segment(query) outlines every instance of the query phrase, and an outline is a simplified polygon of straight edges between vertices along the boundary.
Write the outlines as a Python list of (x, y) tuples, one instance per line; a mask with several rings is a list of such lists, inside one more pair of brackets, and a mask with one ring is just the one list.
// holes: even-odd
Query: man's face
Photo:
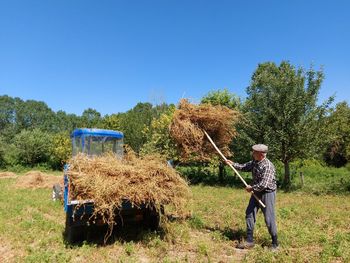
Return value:
[(259, 161), (261, 158), (261, 153), (253, 150), (252, 155), (253, 159)]

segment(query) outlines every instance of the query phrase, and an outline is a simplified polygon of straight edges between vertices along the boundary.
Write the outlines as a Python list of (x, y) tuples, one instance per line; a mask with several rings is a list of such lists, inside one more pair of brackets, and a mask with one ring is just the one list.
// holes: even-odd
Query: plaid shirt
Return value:
[(269, 192), (275, 191), (277, 187), (276, 183), (275, 174), (275, 168), (271, 161), (270, 161), (266, 158), (262, 159), (264, 160), (258, 161), (251, 161), (244, 164), (242, 164), (234, 163), (233, 166), (238, 170), (246, 172), (250, 172), (251, 170), (253, 179), (252, 187), (255, 192), (260, 192), (264, 191)]

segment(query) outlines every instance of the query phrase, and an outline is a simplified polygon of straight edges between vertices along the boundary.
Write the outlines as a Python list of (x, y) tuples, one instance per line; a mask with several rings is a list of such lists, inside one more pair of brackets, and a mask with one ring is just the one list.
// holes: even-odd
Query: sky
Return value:
[(102, 115), (128, 111), (139, 102), (164, 103), (176, 103), (182, 98), (188, 98), (193, 102), (199, 102), (208, 92), (225, 88), (244, 99), (253, 73), (259, 63), (271, 61), (277, 64), (286, 59), (296, 67), (309, 69), (312, 64), (315, 70), (324, 69), (325, 77), (319, 96), (320, 103), (335, 94), (335, 102), (350, 101), (350, 1), (327, 0), (317, 1), (311, 0), (277, 1), (220, 0), (29, 0), (0, 0), (0, 95), (43, 101), (54, 111), (61, 110), (79, 115), (87, 108), (97, 109)]

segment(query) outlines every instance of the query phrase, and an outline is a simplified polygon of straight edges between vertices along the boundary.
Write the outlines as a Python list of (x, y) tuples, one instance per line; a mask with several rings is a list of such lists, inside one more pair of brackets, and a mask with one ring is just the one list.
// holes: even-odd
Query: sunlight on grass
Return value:
[(182, 221), (177, 220), (165, 222), (163, 230), (156, 232), (143, 232), (139, 240), (125, 241), (119, 239), (105, 246), (101, 246), (89, 241), (77, 246), (68, 246), (63, 238), (65, 215), (61, 203), (51, 201), (51, 189), (16, 189), (14, 185), (15, 179), (0, 179), (0, 244), (4, 251), (0, 259), (9, 262), (117, 262), (138, 262), (142, 261), (161, 262), (202, 262), (210, 261), (235, 262), (239, 261), (256, 262), (350, 262), (350, 195), (316, 195), (299, 192), (284, 193), (280, 190), (277, 194), (276, 212), (281, 248), (278, 253), (273, 253), (268, 250), (271, 241), (261, 213), (258, 214), (255, 235), (257, 246), (252, 250), (244, 254), (233, 247), (245, 236), (245, 209), (250, 197), (244, 190), (230, 187), (197, 185), (191, 187), (193, 194), (192, 217)]

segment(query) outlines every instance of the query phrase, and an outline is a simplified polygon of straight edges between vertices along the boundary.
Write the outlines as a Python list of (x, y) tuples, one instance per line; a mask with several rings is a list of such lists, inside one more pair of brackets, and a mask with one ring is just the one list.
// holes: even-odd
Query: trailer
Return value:
[[(68, 173), (69, 169), (69, 165), (65, 165), (64, 170), (63, 202), (66, 215), (65, 233), (66, 239), (69, 243), (81, 242), (86, 239), (89, 232), (93, 227), (106, 225), (101, 218), (92, 216), (94, 212), (94, 200), (74, 200), (70, 191), (71, 189)], [(116, 158), (123, 158), (124, 152), (123, 144), (124, 134), (118, 131), (100, 129), (80, 128), (74, 130), (71, 135), (73, 157), (79, 153), (83, 153), (90, 157), (101, 155), (108, 152), (112, 152)], [(123, 200), (121, 208), (114, 211), (116, 225), (121, 227), (132, 224), (142, 225), (142, 227), (154, 230), (159, 227), (161, 212), (157, 211), (153, 208), (148, 206), (142, 205), (138, 207), (133, 206), (128, 200)], [(54, 185), (53, 197), (58, 195)]]

